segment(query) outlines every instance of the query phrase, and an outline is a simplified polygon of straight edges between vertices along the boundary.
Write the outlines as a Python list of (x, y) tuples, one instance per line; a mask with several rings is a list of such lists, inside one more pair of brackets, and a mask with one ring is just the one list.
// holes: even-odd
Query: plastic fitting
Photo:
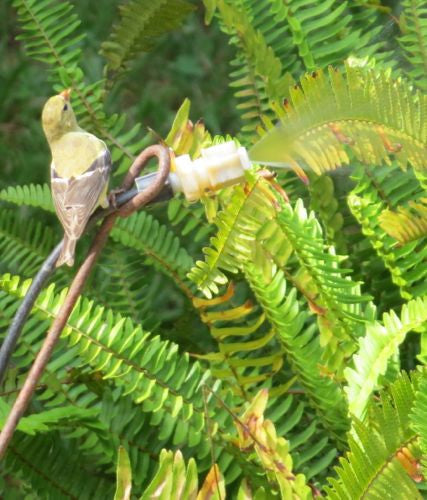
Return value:
[(192, 160), (188, 154), (182, 155), (175, 158), (175, 171), (170, 174), (169, 178), (171, 187), (174, 192), (183, 192), (188, 201), (196, 201), (206, 194), (217, 190), (229, 185), (241, 182), (244, 178), (244, 171), (251, 166), (247, 151), (244, 147), (237, 147), (233, 141), (229, 141), (224, 143), (201, 150), (201, 155), (197, 160)]

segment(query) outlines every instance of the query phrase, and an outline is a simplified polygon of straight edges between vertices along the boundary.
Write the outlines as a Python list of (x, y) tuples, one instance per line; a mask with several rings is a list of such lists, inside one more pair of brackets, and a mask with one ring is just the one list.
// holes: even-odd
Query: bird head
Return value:
[(50, 143), (58, 139), (66, 133), (78, 129), (77, 121), (70, 102), (70, 88), (57, 95), (50, 97), (44, 106), (42, 113), (42, 126), (49, 144)]

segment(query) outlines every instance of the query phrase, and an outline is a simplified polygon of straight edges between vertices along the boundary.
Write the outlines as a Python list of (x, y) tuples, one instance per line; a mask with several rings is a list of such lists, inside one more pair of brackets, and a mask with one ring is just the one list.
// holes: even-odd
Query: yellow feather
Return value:
[(106, 150), (105, 143), (93, 135), (83, 131), (65, 133), (61, 138), (51, 144), (52, 158), (55, 166), (55, 170), (59, 176), (64, 178), (75, 177), (84, 173), (93, 163), (100, 154)]

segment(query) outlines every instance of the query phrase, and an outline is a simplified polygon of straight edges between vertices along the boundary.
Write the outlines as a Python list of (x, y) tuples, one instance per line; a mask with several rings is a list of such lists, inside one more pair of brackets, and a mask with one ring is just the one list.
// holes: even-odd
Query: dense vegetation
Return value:
[[(426, 112), (427, 62), (427, 8), (422, 0), (391, 2), (357, 0), (204, 0), (203, 4), (186, 0), (103, 2), (102, 10), (90, 1), (14, 0), (12, 6), (2, 3), (1, 73), (0, 278), (0, 333), (4, 335), (32, 278), (61, 235), (48, 188), (49, 153), (40, 130), (39, 114), (46, 97), (66, 87), (73, 87), (72, 101), (81, 125), (107, 142), (115, 164), (112, 186), (116, 186), (140, 149), (163, 138), (176, 154), (198, 155), (201, 148), (233, 138), (267, 162), (281, 162), (292, 168), (280, 169), (275, 180), (262, 175), (255, 164), (244, 184), (231, 186), (190, 206), (180, 195), (117, 222), (107, 246), (66, 327), (29, 408), (13, 438), (2, 467), (0, 489), (6, 500), (21, 498), (127, 498), (132, 484), (132, 498), (266, 499), (275, 498), (424, 498), (427, 460), (427, 281)], [(39, 297), (24, 330), (1, 390), (0, 419), (5, 419), (69, 284), (74, 271), (61, 267)], [(90, 234), (79, 242), (78, 263), (89, 246)]]

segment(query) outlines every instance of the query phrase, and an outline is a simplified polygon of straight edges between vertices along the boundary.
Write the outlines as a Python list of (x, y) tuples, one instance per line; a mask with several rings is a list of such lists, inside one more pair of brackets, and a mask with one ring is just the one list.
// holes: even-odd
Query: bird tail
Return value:
[(75, 250), (77, 239), (72, 239), (65, 235), (64, 237), (62, 249), (59, 257), (56, 263), (56, 268), (64, 264), (64, 263), (71, 267), (74, 263), (74, 258)]

